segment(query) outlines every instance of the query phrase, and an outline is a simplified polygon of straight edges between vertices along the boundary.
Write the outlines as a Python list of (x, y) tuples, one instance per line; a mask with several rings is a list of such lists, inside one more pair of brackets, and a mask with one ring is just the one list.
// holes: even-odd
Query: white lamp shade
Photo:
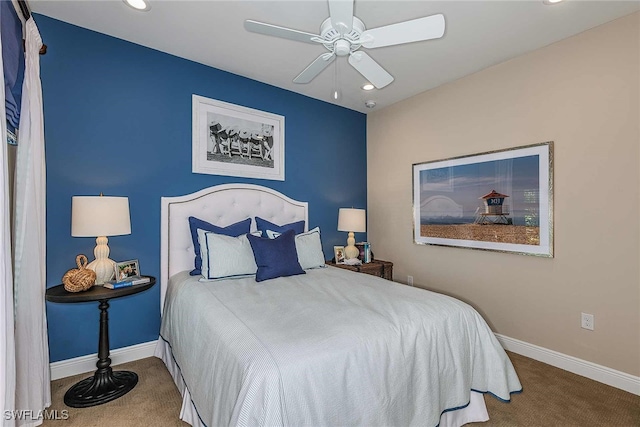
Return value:
[(366, 232), (366, 213), (365, 209), (343, 208), (339, 208), (338, 225), (338, 231), (355, 232)]
[(131, 234), (131, 228), (129, 206), (128, 197), (98, 196), (72, 196), (72, 216), (71, 235), (74, 237), (91, 237), (124, 235)]

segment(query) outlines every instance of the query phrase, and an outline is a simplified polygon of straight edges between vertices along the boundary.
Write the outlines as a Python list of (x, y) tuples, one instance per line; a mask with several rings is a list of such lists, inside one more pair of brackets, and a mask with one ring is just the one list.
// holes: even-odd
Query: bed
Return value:
[[(196, 256), (188, 218), (193, 216), (223, 228), (251, 217), (250, 234), (256, 232), (257, 217), (275, 224), (304, 223), (303, 233), (296, 233), (294, 248), (303, 267), (302, 239), (316, 232), (308, 227), (308, 203), (294, 200), (269, 188), (246, 184), (224, 184), (183, 196), (161, 198), (161, 296), (162, 326), (155, 354), (165, 363), (184, 399), (180, 418), (193, 426), (332, 426), (337, 425), (392, 426), (459, 426), (469, 422), (488, 421), (483, 392), (508, 402), (511, 393), (522, 391), (513, 366), (484, 320), (472, 307), (454, 298), (351, 271), (317, 265), (295, 274), (257, 282), (264, 264), (256, 251), (257, 275), (235, 275), (231, 278), (204, 280), (213, 265), (208, 240), (201, 240), (202, 275), (190, 275)], [(246, 237), (252, 245), (273, 244), (265, 239)], [(285, 232), (280, 239), (294, 242), (293, 232)], [(208, 233), (209, 238), (223, 239), (215, 233)]]

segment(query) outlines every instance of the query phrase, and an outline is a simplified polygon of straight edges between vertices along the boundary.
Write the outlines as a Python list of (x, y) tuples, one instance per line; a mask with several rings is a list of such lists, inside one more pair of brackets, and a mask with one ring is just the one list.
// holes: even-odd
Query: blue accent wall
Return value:
[[(160, 198), (190, 193), (212, 185), (234, 182), (253, 183), (273, 188), (295, 199), (309, 202), (309, 225), (321, 227), (325, 256), (331, 259), (333, 245), (346, 243), (346, 234), (336, 231), (338, 207), (366, 207), (366, 118), (363, 114), (78, 27), (37, 14), (36, 21), (49, 52), (40, 58), (44, 105), (47, 175), (47, 287), (59, 284), (64, 273), (75, 266), (75, 256), (82, 252), (92, 259), (95, 239), (70, 237), (71, 197), (75, 195), (106, 195), (129, 196), (133, 234), (109, 238), (110, 257), (116, 261), (138, 259), (142, 273), (159, 277), (160, 261)], [(192, 94), (240, 105), (285, 116), (285, 181), (259, 180), (191, 173), (191, 106)], [(52, 362), (94, 353), (98, 350), (98, 303), (63, 304), (47, 302), (50, 356)], [(111, 349), (157, 340), (160, 325), (159, 284), (148, 291), (111, 301), (109, 312)], [(293, 77), (299, 70), (282, 70)], [(367, 236), (362, 232), (355, 238), (362, 241)]]

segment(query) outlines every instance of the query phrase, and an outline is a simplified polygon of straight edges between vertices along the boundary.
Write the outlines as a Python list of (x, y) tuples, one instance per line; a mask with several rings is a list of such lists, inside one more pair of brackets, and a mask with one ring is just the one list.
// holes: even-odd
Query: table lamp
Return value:
[(355, 246), (355, 241), (354, 232), (366, 232), (366, 212), (364, 209), (346, 208), (339, 208), (338, 225), (338, 231), (344, 231), (348, 232), (347, 247), (345, 247), (345, 258), (348, 259), (357, 258), (359, 254), (359, 250)]
[(95, 260), (86, 266), (96, 272), (96, 284), (102, 284), (114, 276), (115, 262), (109, 258), (108, 236), (114, 236), (131, 234), (131, 229), (128, 197), (101, 196), (72, 196), (72, 213), (71, 236), (76, 237), (96, 237), (96, 246), (94, 250)]

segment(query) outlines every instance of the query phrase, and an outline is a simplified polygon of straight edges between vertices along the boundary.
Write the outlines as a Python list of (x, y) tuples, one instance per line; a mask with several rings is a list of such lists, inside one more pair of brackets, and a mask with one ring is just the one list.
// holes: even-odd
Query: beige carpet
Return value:
[(640, 397), (528, 358), (509, 352), (508, 354), (517, 372), (523, 387), (523, 393), (512, 395), (511, 403), (503, 403), (490, 396), (484, 395), (490, 418), (490, 422), (469, 424), (469, 426), (527, 426), (592, 427), (596, 426), (619, 427), (640, 427)]
[(72, 408), (65, 405), (63, 399), (65, 393), (70, 386), (91, 375), (85, 374), (52, 381), (52, 404), (49, 410), (57, 410), (58, 417), (62, 414), (61, 410), (68, 410), (68, 420), (49, 420), (44, 422), (42, 426), (87, 427), (138, 427), (155, 426), (159, 427), (190, 426), (179, 419), (182, 400), (181, 396), (163, 362), (159, 358), (151, 357), (137, 361), (115, 366), (113, 370), (127, 370), (136, 372), (139, 378), (138, 383), (134, 389), (125, 395), (108, 403), (88, 408)]
[[(490, 396), (485, 396), (491, 421), (471, 425), (484, 427), (507, 426), (585, 427), (589, 426), (640, 427), (640, 397), (564, 371), (513, 353), (508, 353), (524, 387), (523, 393), (512, 396), (511, 403), (503, 403)], [(68, 420), (45, 421), (43, 426), (85, 427), (174, 426), (188, 426), (178, 419), (181, 406), (181, 398), (168, 372), (160, 360), (153, 357), (121, 365), (116, 368), (135, 371), (139, 377), (139, 384), (126, 395), (109, 403), (90, 408), (79, 409), (66, 407), (63, 402), (64, 393), (73, 384), (89, 375), (82, 375), (52, 381), (52, 410), (68, 410)]]

